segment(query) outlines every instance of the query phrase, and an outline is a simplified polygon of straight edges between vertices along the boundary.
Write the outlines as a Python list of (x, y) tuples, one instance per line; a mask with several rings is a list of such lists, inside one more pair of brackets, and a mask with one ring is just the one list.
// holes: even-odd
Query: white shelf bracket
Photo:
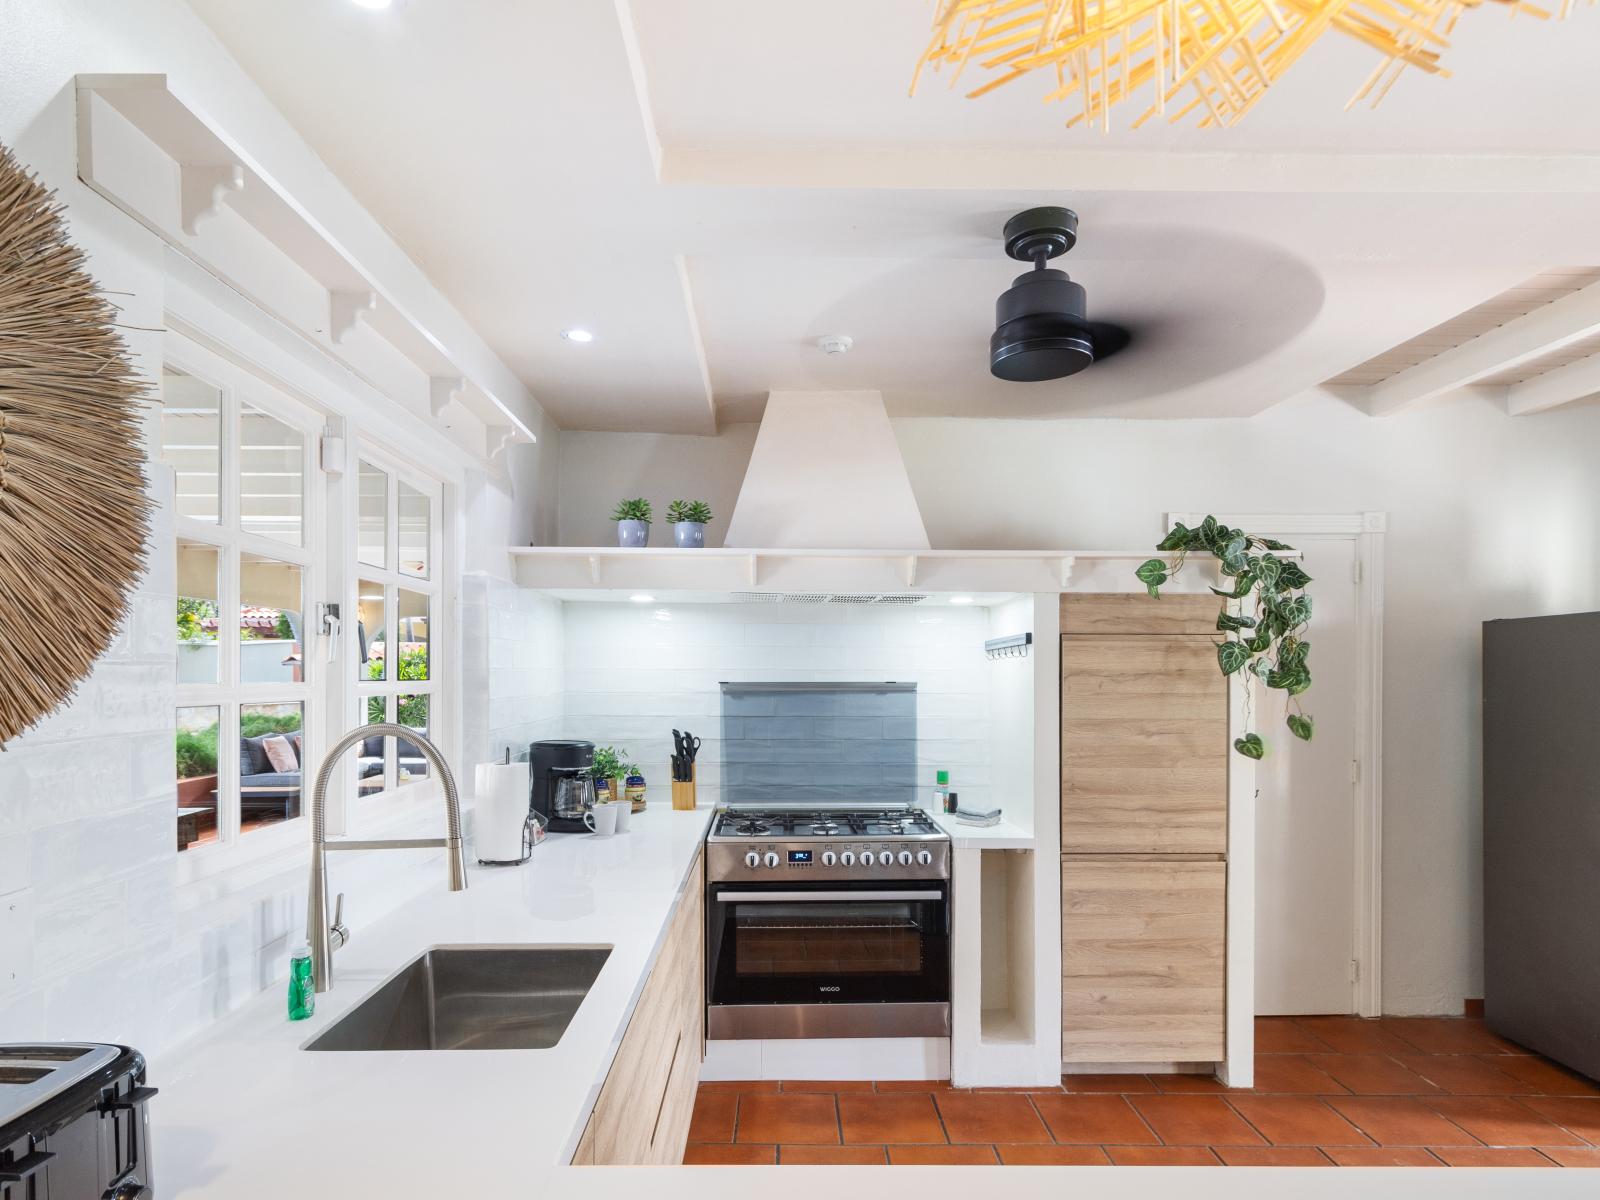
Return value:
[(485, 431), (485, 441), (488, 457), (491, 462), (497, 462), (503, 457), (505, 449), (515, 439), (516, 431), (513, 426), (505, 425), (489, 426)]
[(1073, 569), (1075, 565), (1075, 558), (1071, 556), (1063, 556), (1060, 560), (1059, 566), (1061, 587), (1064, 592), (1068, 587)]
[(759, 570), (759, 555), (751, 554), (747, 559), (747, 573), (749, 586), (753, 588), (758, 584)]
[(460, 377), (431, 377), (429, 381), (430, 389), (429, 401), (431, 414), (435, 419), (439, 418), (445, 408), (452, 402), (461, 400), (465, 392), (465, 380)]
[(918, 556), (910, 555), (905, 558), (904, 565), (904, 573), (905, 585), (908, 589), (916, 587), (919, 562)]
[(196, 235), (201, 222), (219, 212), (227, 196), (242, 189), (244, 185), (244, 169), (240, 163), (221, 164), (180, 164), (180, 219), (183, 232), (191, 236)]
[(596, 555), (589, 555), (587, 558), (590, 573), (591, 583), (598, 585), (600, 581), (600, 575), (601, 571), (600, 562), (600, 556)]
[(329, 335), (334, 343), (341, 344), (346, 336), (363, 317), (376, 310), (376, 293), (371, 291), (331, 291), (329, 295)]

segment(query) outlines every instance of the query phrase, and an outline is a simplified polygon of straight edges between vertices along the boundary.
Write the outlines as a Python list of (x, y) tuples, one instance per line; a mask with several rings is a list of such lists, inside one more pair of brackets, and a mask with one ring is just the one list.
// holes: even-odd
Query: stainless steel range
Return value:
[(947, 835), (920, 810), (904, 807), (736, 807), (719, 811), (707, 841), (707, 1034), (713, 1038), (948, 1036), (950, 1029), (950, 843)]

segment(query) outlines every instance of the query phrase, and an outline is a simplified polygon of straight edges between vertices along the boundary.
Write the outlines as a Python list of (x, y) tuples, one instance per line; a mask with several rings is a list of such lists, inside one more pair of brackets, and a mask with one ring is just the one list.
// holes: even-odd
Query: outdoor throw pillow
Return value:
[(299, 770), (299, 764), (294, 750), (287, 737), (277, 736), (264, 739), (262, 744), (273, 770), (279, 773), (289, 773)]

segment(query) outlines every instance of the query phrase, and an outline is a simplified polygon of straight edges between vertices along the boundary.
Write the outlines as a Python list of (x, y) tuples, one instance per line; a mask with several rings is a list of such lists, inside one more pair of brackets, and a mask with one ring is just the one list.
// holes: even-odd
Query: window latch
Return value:
[(317, 606), (317, 619), (319, 629), (326, 639), (326, 662), (331, 663), (335, 661), (341, 628), (341, 609), (338, 603), (319, 602)]

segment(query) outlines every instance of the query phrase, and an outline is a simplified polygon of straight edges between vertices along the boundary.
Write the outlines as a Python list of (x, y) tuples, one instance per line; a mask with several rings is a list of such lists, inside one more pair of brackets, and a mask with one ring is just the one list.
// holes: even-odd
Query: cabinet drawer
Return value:
[(1225, 952), (1226, 864), (1213, 861), (1164, 861), (1157, 859), (1078, 859), (1062, 857), (1062, 912), (1063, 1060), (1082, 1062), (1215, 1062), (1225, 1057)]
[(1069, 593), (1061, 596), (1060, 631), (1064, 634), (1137, 634), (1141, 635), (1180, 634), (1214, 634), (1221, 600), (1213, 595), (1171, 593), (1153, 599), (1142, 591), (1125, 593)]
[(1218, 669), (1211, 639), (1179, 636), (1062, 637), (1061, 758), (1062, 849), (1068, 853), (1224, 853), (1226, 846), (1228, 775), (1228, 682)]

